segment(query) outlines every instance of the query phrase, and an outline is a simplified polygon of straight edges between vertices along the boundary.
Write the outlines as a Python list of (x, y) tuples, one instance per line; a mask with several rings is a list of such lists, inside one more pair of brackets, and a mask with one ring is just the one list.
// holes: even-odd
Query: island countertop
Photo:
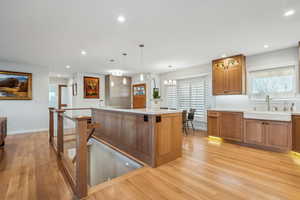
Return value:
[(149, 115), (158, 115), (167, 114), (180, 113), (183, 111), (179, 110), (161, 109), (153, 109), (149, 108), (141, 109), (133, 109), (129, 108), (127, 109), (111, 107), (95, 107), (92, 109), (97, 109), (101, 110), (112, 111), (122, 112), (138, 114)]

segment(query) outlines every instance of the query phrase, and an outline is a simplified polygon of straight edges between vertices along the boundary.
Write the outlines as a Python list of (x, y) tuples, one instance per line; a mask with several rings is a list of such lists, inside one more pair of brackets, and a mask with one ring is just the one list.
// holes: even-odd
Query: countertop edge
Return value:
[(183, 111), (177, 110), (145, 110), (145, 111), (141, 109), (128, 109), (112, 108), (99, 107), (95, 107), (91, 109), (93, 109), (109, 111), (121, 112), (128, 113), (138, 114), (149, 115), (156, 115), (169, 114), (173, 114), (180, 113)]

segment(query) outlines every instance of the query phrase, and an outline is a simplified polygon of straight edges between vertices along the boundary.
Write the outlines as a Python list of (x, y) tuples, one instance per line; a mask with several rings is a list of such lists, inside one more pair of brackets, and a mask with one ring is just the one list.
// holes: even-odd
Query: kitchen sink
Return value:
[(247, 111), (245, 112), (244, 113), (244, 118), (249, 119), (269, 120), (276, 121), (291, 121), (292, 115), (291, 113), (287, 112), (282, 112), (260, 111)]

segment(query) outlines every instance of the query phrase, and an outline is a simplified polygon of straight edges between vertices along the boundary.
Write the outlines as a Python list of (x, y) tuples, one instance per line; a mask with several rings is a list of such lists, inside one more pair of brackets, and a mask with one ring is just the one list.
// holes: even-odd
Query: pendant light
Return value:
[[(139, 45), (140, 49), (140, 59), (141, 67), (144, 68), (143, 53), (144, 44), (141, 44)], [(144, 81), (144, 75), (142, 72), (140, 75), (140, 80), (141, 82)]]
[[(122, 56), (123, 54), (123, 68), (125, 68), (125, 59), (127, 55), (127, 53), (123, 53)], [(125, 85), (127, 84), (127, 78), (125, 77), (123, 77), (123, 82), (122, 80), (124, 86)]]

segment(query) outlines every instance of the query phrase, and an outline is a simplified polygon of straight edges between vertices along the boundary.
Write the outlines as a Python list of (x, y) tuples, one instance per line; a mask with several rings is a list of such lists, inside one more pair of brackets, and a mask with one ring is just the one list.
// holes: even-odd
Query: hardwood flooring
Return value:
[[(220, 143), (209, 141), (207, 137), (195, 136), (184, 137), (183, 148), (183, 157), (155, 169), (149, 168), (143, 168), (90, 189), (90, 195), (85, 199), (92, 200), (129, 200), (133, 199), (140, 200), (158, 200), (162, 199), (179, 200), (183, 199), (192, 200), (197, 199), (210, 200), (231, 200), (244, 199), (259, 200), (263, 199), (282, 200), (289, 199), (300, 200), (300, 159), (292, 155), (261, 150), (229, 143)], [(54, 153), (48, 143), (47, 133), (37, 133), (12, 136), (8, 136), (4, 152), (0, 149), (0, 199), (6, 200), (15, 199), (33, 200), (37, 199), (42, 200), (48, 199), (63, 200), (72, 199), (72, 192), (59, 170)]]

